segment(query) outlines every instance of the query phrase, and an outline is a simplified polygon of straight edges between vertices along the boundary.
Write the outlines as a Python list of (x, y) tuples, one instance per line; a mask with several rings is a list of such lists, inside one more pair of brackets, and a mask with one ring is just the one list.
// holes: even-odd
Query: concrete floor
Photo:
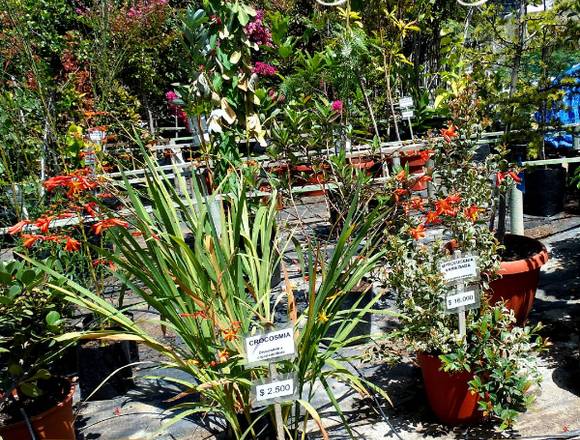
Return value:
[[(572, 214), (550, 219), (526, 218), (526, 225), (534, 236), (541, 236), (552, 257), (543, 270), (531, 321), (541, 320), (546, 326), (544, 333), (554, 344), (549, 353), (542, 361), (543, 385), (532, 408), (520, 417), (513, 431), (499, 434), (491, 425), (449, 428), (438, 423), (426, 405), (419, 370), (409, 357), (391, 366), (381, 363), (360, 365), (362, 374), (382, 385), (390, 395), (395, 407), (382, 406), (386, 420), (373, 409), (377, 404), (349, 394), (342, 383), (333, 384), (337, 398), (341, 398), (355, 433), (361, 439), (474, 439), (531, 437), (543, 439), (553, 438), (577, 430), (580, 437), (580, 218)], [(167, 406), (163, 400), (175, 394), (166, 385), (141, 378), (151, 372), (145, 369), (137, 373), (137, 387), (126, 395), (112, 400), (91, 402), (78, 406), (79, 412), (77, 423), (80, 440), (99, 439), (103, 440), (148, 439), (162, 424)], [(209, 418), (197, 417), (190, 420), (183, 420), (155, 438), (164, 439), (219, 439), (220, 422)], [(296, 212), (287, 213), (289, 219), (295, 221), (297, 216), (315, 234), (321, 227), (326, 215), (324, 204), (317, 203), (297, 208)], [(323, 416), (332, 439), (349, 438), (326, 400), (317, 395), (313, 403)], [(393, 323), (383, 316), (374, 316), (373, 331), (383, 331)], [(142, 349), (141, 359), (152, 359), (152, 354)], [(309, 439), (322, 438), (317, 432), (308, 434)], [(388, 299), (381, 306), (389, 308)]]

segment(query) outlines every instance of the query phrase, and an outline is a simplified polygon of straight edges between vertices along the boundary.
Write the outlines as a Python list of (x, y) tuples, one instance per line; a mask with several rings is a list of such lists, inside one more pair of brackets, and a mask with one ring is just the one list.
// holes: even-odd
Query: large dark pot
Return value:
[(551, 216), (564, 210), (564, 205), (566, 189), (566, 170), (560, 166), (549, 168), (533, 168), (525, 171), (524, 213), (537, 216)]
[(425, 390), (430, 407), (440, 421), (449, 425), (456, 425), (470, 423), (476, 423), (482, 420), (483, 414), (478, 409), (479, 396), (469, 390), (469, 383), (474, 377), (473, 373), (466, 372), (456, 373), (449, 373), (441, 371), (442, 363), (438, 357), (423, 353), (417, 353), (417, 359), (422, 372)]
[[(37, 440), (75, 440), (74, 419), (72, 407), (75, 385), (68, 381), (62, 379), (63, 397), (59, 403), (37, 415), (28, 414)], [(32, 440), (26, 424), (23, 420), (19, 422), (5, 426), (0, 426), (0, 438), (7, 440)]]
[[(92, 340), (90, 341), (82, 341), (77, 347), (77, 360), (80, 391), (82, 399), (95, 400), (107, 400), (124, 394), (134, 387), (133, 374), (133, 368), (126, 365), (139, 361), (138, 347), (136, 341), (106, 341)], [(91, 328), (89, 317), (84, 323), (85, 328)], [(121, 368), (123, 368), (108, 379), (112, 373)], [(101, 387), (93, 394), (99, 385)], [(120, 330), (116, 328), (112, 330)]]
[(523, 325), (526, 321), (533, 305), (534, 300), (539, 280), (540, 267), (548, 261), (548, 254), (546, 249), (540, 241), (524, 236), (506, 234), (504, 241), (507, 255), (512, 255), (511, 261), (502, 261), (499, 272), (500, 278), (490, 282), (491, 297), (490, 301), (494, 303), (504, 299), (508, 307), (514, 311), (518, 325)]

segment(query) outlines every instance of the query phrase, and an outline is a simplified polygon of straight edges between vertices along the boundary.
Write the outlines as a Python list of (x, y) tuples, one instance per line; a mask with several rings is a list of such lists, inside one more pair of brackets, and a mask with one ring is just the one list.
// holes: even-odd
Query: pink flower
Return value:
[(334, 112), (341, 113), (343, 109), (343, 102), (340, 100), (336, 100), (332, 102), (331, 107)]
[(167, 101), (171, 103), (172, 102), (178, 99), (178, 95), (173, 91), (171, 90), (167, 92), (166, 92), (165, 96)]
[(257, 61), (259, 62), (256, 62), (252, 71), (252, 72), (257, 74), (261, 76), (273, 76), (277, 73), (277, 69), (273, 66), (262, 62)]

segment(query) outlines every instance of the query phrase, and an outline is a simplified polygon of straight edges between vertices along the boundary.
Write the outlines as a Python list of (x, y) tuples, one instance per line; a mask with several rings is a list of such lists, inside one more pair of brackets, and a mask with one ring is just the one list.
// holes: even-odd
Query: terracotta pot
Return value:
[(446, 424), (453, 425), (468, 423), (475, 423), (483, 420), (483, 414), (478, 409), (479, 396), (470, 392), (468, 382), (474, 378), (472, 373), (465, 372), (459, 373), (449, 373), (440, 371), (442, 364), (438, 357), (419, 352), (416, 357), (421, 368), (425, 389), (430, 407), (440, 421)]
[[(31, 417), (31, 421), (35, 431), (38, 440), (75, 440), (74, 419), (72, 407), (72, 402), (75, 389), (75, 385), (71, 382), (71, 387), (69, 392), (62, 402), (50, 409), (36, 416)], [(31, 436), (24, 421), (6, 426), (0, 426), (0, 437), (4, 440), (30, 440)]]
[(429, 154), (422, 154), (410, 152), (400, 156), (400, 162), (402, 167), (408, 164), (410, 173), (415, 173), (422, 172), (427, 163), (429, 159)]
[[(305, 181), (305, 185), (316, 185), (325, 183), (328, 181), (323, 171), (319, 171), (314, 169), (311, 165), (297, 165), (292, 167), (292, 172), (297, 173), (302, 173), (307, 176), (297, 179)], [(301, 193), (302, 196), (320, 196), (326, 193), (326, 189), (321, 189), (319, 190), (314, 190)], [(328, 167), (321, 167), (322, 169), (326, 169)]]
[(524, 236), (506, 234), (504, 242), (507, 249), (516, 248), (531, 256), (513, 261), (502, 261), (499, 272), (502, 277), (490, 282), (491, 296), (490, 302), (494, 303), (504, 299), (508, 307), (514, 311), (517, 321), (517, 325), (524, 325), (532, 308), (538, 284), (540, 267), (548, 261), (548, 254), (546, 249), (540, 241)]

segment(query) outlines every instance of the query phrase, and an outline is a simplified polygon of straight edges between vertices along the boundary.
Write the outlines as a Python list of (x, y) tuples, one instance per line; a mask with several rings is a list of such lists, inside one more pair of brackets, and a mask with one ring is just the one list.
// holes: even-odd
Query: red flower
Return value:
[(506, 177), (510, 177), (514, 182), (519, 183), (521, 182), (521, 179), (518, 174), (513, 171), (509, 171), (503, 172), (500, 171), (496, 173), (496, 185), (498, 188)]
[(23, 234), (20, 236), (24, 239), (23, 245), (27, 248), (28, 248), (32, 247), (37, 240), (42, 240), (44, 237), (42, 235), (34, 234)]
[(461, 200), (461, 196), (458, 194), (451, 194), (453, 195), (449, 195), (446, 199), (449, 203), (454, 204), (459, 203)]
[(75, 214), (70, 212), (66, 212), (59, 214), (57, 217), (58, 219), (62, 219), (71, 218), (75, 216)]
[(70, 252), (74, 252), (79, 250), (81, 245), (81, 243), (77, 240), (71, 237), (66, 237), (65, 251)]
[(115, 270), (116, 269), (116, 265), (115, 264), (112, 260), (108, 260), (103, 258), (99, 258), (92, 261), (93, 268), (94, 267), (96, 267), (100, 265), (108, 265), (111, 270)]
[(95, 217), (97, 216), (97, 212), (93, 209), (97, 206), (96, 202), (89, 202), (84, 205), (83, 206), (84, 209), (90, 216)]
[(95, 235), (100, 235), (103, 230), (113, 227), (117, 226), (125, 228), (129, 225), (127, 221), (122, 220), (115, 218), (110, 218), (98, 222), (92, 225), (92, 229)]
[(67, 186), (70, 181), (73, 177), (66, 175), (62, 175), (60, 176), (55, 176), (50, 178), (43, 182), (43, 185), (47, 191), (51, 191), (58, 187), (63, 186)]
[(457, 135), (456, 131), (457, 127), (452, 124), (446, 129), (441, 129), (440, 131), (442, 135), (446, 142), (451, 142), (452, 138), (456, 137)]
[(457, 213), (457, 209), (454, 205), (458, 203), (461, 199), (460, 195), (454, 194), (456, 195), (451, 195), (444, 199), (439, 200), (435, 202), (435, 207), (438, 214), (441, 215), (455, 216)]
[(35, 222), (35, 226), (37, 226), (42, 233), (48, 233), (49, 229), (50, 223), (54, 218), (55, 220), (55, 216), (42, 216)]
[(424, 225), (420, 225), (415, 228), (409, 228), (408, 232), (411, 237), (415, 240), (418, 240), (424, 237), (425, 237), (425, 229)]
[(179, 316), (182, 317), (188, 317), (195, 318), (208, 319), (207, 312), (204, 310), (198, 310), (200, 311), (196, 311), (193, 313), (180, 313)]
[(29, 220), (23, 220), (8, 228), (8, 234), (10, 235), (14, 235), (21, 232), (25, 226), (31, 223)]

